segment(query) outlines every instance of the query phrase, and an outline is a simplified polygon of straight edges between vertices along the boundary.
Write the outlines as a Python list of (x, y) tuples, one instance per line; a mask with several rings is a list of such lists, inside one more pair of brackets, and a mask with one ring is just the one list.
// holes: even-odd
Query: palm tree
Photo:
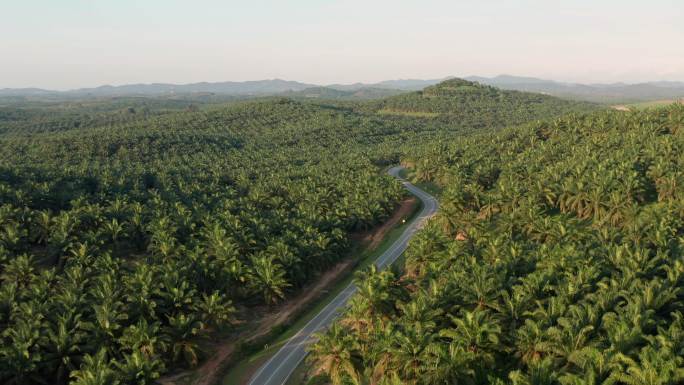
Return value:
[(617, 375), (618, 381), (628, 385), (671, 385), (680, 384), (684, 379), (684, 358), (674, 355), (668, 351), (657, 351), (649, 346), (640, 351), (638, 361), (626, 355), (620, 355), (619, 358), (626, 369)]
[(167, 350), (167, 343), (166, 339), (161, 333), (161, 327), (158, 322), (150, 323), (144, 318), (140, 318), (136, 324), (131, 325), (124, 330), (118, 342), (123, 350), (131, 352), (139, 352), (148, 357), (154, 357)]
[(396, 301), (402, 298), (403, 294), (402, 289), (396, 284), (393, 272), (386, 270), (381, 271), (374, 263), (364, 271), (360, 271), (356, 273), (355, 279), (358, 295), (368, 301), (368, 309), (369, 315), (374, 316), (386, 315), (391, 314), (394, 310)]
[(619, 357), (614, 350), (608, 349), (602, 349), (592, 346), (587, 346), (572, 353), (568, 358), (569, 363), (578, 368), (583, 375), (569, 373), (560, 380), (574, 385), (578, 381), (593, 381), (597, 384), (605, 383), (607, 385), (613, 383), (617, 378), (617, 374), (621, 369)]
[(361, 378), (358, 372), (358, 368), (360, 363), (356, 354), (357, 345), (345, 329), (334, 323), (328, 331), (317, 336), (317, 342), (311, 346), (310, 351), (312, 353), (309, 359), (316, 368), (329, 376), (333, 385), (352, 384), (357, 385), (361, 384)]
[(124, 223), (120, 223), (117, 218), (114, 218), (104, 224), (104, 229), (109, 241), (115, 246), (113, 247), (118, 247), (119, 242), (121, 237), (125, 234), (126, 229)]
[(402, 322), (420, 333), (429, 333), (433, 331), (436, 326), (436, 322), (440, 319), (443, 312), (441, 309), (433, 307), (434, 303), (429, 294), (424, 292), (419, 294), (411, 301), (407, 303), (398, 303), (397, 306), (401, 314)]
[(252, 264), (252, 275), (250, 284), (255, 292), (260, 292), (263, 296), (264, 300), (266, 304), (270, 305), (274, 304), (285, 296), (284, 289), (290, 286), (285, 277), (285, 272), (280, 264), (274, 262), (273, 258), (262, 254), (250, 257)]
[(230, 323), (233, 319), (236, 310), (232, 305), (232, 301), (223, 296), (219, 292), (215, 291), (210, 295), (203, 294), (198, 304), (196, 304), (196, 310), (200, 315), (204, 326), (211, 328), (218, 328)]
[(160, 290), (161, 288), (158, 282), (159, 278), (159, 273), (158, 269), (144, 263), (136, 265), (133, 271), (128, 274), (124, 277), (124, 297), (128, 306), (128, 311), (132, 319), (148, 319), (152, 320), (157, 318), (156, 315), (157, 301), (154, 299), (161, 296)]
[(169, 341), (170, 346), (169, 351), (172, 362), (179, 362), (182, 358), (184, 363), (190, 367), (194, 367), (198, 364), (200, 356), (199, 346), (197, 343), (197, 337), (202, 329), (202, 323), (192, 315), (179, 314), (174, 316), (168, 316), (168, 320), (169, 326), (163, 330)]
[(37, 212), (34, 222), (36, 226), (35, 233), (37, 243), (43, 245), (47, 245), (50, 235), (50, 230), (52, 225), (52, 221), (51, 212), (48, 210), (44, 211)]
[(14, 283), (19, 288), (25, 288), (29, 287), (36, 277), (34, 270), (34, 264), (33, 257), (27, 254), (23, 254), (11, 260), (5, 265), (0, 275), (0, 280), (2, 280), (3, 284), (9, 284)]
[(55, 383), (63, 384), (69, 373), (75, 369), (85, 347), (86, 343), (86, 334), (83, 329), (83, 325), (81, 321), (81, 314), (72, 313), (60, 314), (47, 330), (45, 348), (44, 364), (50, 368), (50, 372), (54, 374)]
[(117, 372), (117, 376), (123, 384), (151, 385), (155, 384), (160, 375), (164, 370), (164, 364), (156, 357), (150, 357), (137, 350), (129, 354), (124, 354), (123, 360), (114, 362)]
[(221, 261), (227, 261), (237, 257), (238, 253), (237, 247), (232, 239), (228, 236), (228, 232), (218, 223), (214, 223), (203, 227), (202, 234), (205, 239), (207, 244), (206, 249), (208, 254), (216, 258)]
[(453, 343), (474, 354), (481, 360), (483, 365), (491, 364), (494, 360), (494, 355), (499, 348), (499, 337), (501, 333), (501, 327), (488, 315), (486, 311), (478, 310), (472, 312), (466, 311), (463, 317), (459, 317), (449, 316), (455, 328), (440, 330), (439, 335), (449, 340)]
[(530, 363), (530, 369), (525, 373), (519, 370), (514, 371), (509, 374), (509, 378), (511, 381), (512, 385), (554, 385), (558, 383), (558, 375), (553, 364), (553, 360), (547, 357), (547, 358)]
[(73, 371), (70, 376), (72, 379), (71, 384), (76, 385), (116, 385), (120, 384), (117, 374), (112, 367), (113, 361), (108, 360), (108, 356), (105, 349), (101, 349), (94, 355), (86, 354), (83, 358), (83, 362), (80, 369)]
[(410, 277), (421, 277), (425, 274), (429, 263), (434, 260), (438, 260), (445, 257), (439, 252), (445, 250), (448, 239), (446, 239), (436, 226), (428, 226), (411, 242), (409, 250), (407, 250), (406, 269), (406, 274)]
[(523, 290), (520, 290), (521, 286), (516, 286), (512, 288), (511, 293), (505, 290), (502, 290), (499, 295), (501, 304), (497, 305), (497, 307), (505, 317), (512, 329), (516, 329), (521, 321), (523, 316), (528, 310), (531, 303), (531, 297), (526, 294)]
[(524, 364), (532, 365), (542, 360), (546, 354), (553, 352), (553, 344), (540, 324), (534, 320), (526, 319), (524, 325), (517, 330), (515, 334), (515, 346), (516, 354)]
[(488, 266), (479, 263), (475, 257), (469, 257), (464, 261), (469, 271), (467, 275), (463, 275), (461, 272), (453, 271), (451, 273), (454, 277), (453, 282), (463, 291), (462, 298), (464, 302), (474, 306), (479, 309), (494, 308), (497, 304), (497, 297), (500, 289), (497, 286), (497, 278), (494, 271)]
[(0, 368), (0, 378), (9, 385), (21, 385), (41, 379), (37, 370), (43, 361), (39, 346), (43, 343), (44, 338), (42, 331), (44, 323), (42, 315), (35, 315), (34, 317), (26, 319), (19, 319), (15, 324), (3, 331), (2, 335), (7, 342), (0, 349), (0, 360), (3, 364)]
[[(356, 295), (351, 298), (348, 304), (347, 309), (343, 316), (339, 321), (340, 325), (354, 333), (355, 338), (359, 341), (366, 341), (370, 333), (375, 332), (375, 323), (370, 313), (369, 308), (370, 304), (368, 300), (359, 295)], [(358, 348), (364, 351), (364, 345), (362, 344)]]
[(423, 359), (423, 373), (418, 383), (425, 384), (469, 384), (476, 383), (476, 372), (474, 368), (477, 364), (477, 360), (474, 353), (464, 349), (456, 343), (452, 344), (446, 345), (435, 342), (426, 347)]
[(52, 257), (56, 257), (57, 265), (61, 267), (65, 263), (61, 261), (60, 256), (63, 252), (65, 252), (70, 245), (73, 239), (73, 233), (79, 221), (67, 212), (64, 212), (52, 218), (52, 226), (48, 245)]
[(118, 301), (104, 303), (100, 305), (93, 305), (94, 318), (93, 322), (84, 325), (84, 329), (91, 333), (92, 343), (96, 344), (107, 352), (115, 350), (115, 341), (118, 339), (122, 323), (129, 318), (123, 309), (123, 304)]
[(426, 370), (425, 362), (429, 354), (428, 348), (432, 345), (435, 335), (431, 333), (414, 329), (409, 326), (403, 331), (396, 330), (390, 336), (387, 352), (389, 356), (389, 362), (385, 365), (377, 367), (374, 374), (375, 379), (391, 373), (400, 373), (402, 378), (409, 384), (414, 384), (418, 382)]
[(5, 223), (0, 232), (0, 245), (4, 245), (4, 247), (10, 250), (19, 250), (21, 241), (26, 235), (26, 231), (19, 227), (19, 223), (13, 222), (8, 222), (10, 223)]
[(159, 294), (161, 298), (160, 307), (166, 314), (178, 312), (183, 312), (188, 313), (192, 308), (197, 295), (196, 290), (191, 283), (184, 279), (184, 277), (179, 273), (178, 269), (174, 269), (172, 264), (167, 264), (165, 268), (169, 270), (164, 272), (162, 278), (163, 290), (160, 290)]

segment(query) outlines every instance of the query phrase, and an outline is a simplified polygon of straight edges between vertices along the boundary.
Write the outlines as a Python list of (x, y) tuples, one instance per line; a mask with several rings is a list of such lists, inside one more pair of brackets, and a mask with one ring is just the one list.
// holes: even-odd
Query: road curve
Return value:
[[(356, 290), (356, 286), (352, 282), (297, 333), (287, 341), (285, 345), (262, 366), (258, 370), (250, 380), (249, 385), (283, 385), (307, 354), (306, 348), (313, 340), (312, 335), (330, 325), (347, 303)], [(415, 232), (420, 229), (427, 219), (437, 211), (438, 204), (435, 198), (400, 177), (399, 173), (403, 167), (397, 166), (389, 169), (389, 174), (400, 180), (406, 189), (422, 201), (423, 205), (422, 210), (410, 223), (399, 238), (381, 255), (376, 259), (375, 264), (381, 269), (392, 264), (406, 249), (409, 241)]]

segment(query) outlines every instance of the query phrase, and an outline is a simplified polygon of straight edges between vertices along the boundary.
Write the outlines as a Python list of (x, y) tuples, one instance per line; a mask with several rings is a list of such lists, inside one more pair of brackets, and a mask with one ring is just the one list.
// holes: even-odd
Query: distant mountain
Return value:
[(116, 86), (106, 85), (93, 88), (84, 88), (66, 91), (56, 91), (33, 88), (11, 89), (0, 89), (0, 97), (46, 97), (61, 98), (139, 96), (164, 96), (196, 94), (208, 94), (238, 96), (259, 96), (280, 95), (296, 97), (312, 97), (338, 99), (373, 99), (396, 95), (404, 91), (411, 91), (418, 90), (437, 83), (443, 79), (429, 80), (410, 79), (406, 80), (391, 80), (373, 84), (358, 83), (345, 85), (340, 84), (327, 86), (323, 86), (279, 79), (237, 82), (219, 82), (211, 83), (207, 82), (184, 84), (153, 83), (149, 84), (135, 84)]
[(413, 91), (421, 90), (426, 87), (434, 85), (448, 79), (453, 77), (445, 77), (447, 78), (435, 79), (429, 79), (425, 80), (421, 79), (406, 79), (388, 80), (375, 83), (365, 83), (343, 84), (335, 84), (329, 85), (326, 87), (346, 91), (356, 90), (365, 88), (386, 89)]
[(684, 82), (663, 81), (634, 84), (617, 83), (607, 84), (589, 84), (567, 83), (528, 77), (520, 77), (508, 75), (502, 75), (491, 78), (472, 76), (464, 79), (509, 90), (525, 91), (542, 93), (560, 97), (604, 103), (623, 103), (669, 99), (676, 99), (684, 97)]
[[(293, 97), (310, 97), (336, 99), (373, 99), (395, 95), (404, 91), (418, 91), (454, 77), (448, 77), (440, 79), (404, 79), (390, 80), (374, 83), (335, 84), (324, 86), (278, 79), (238, 82), (193, 83), (180, 85), (161, 83), (114, 86), (104, 86), (66, 91), (53, 91), (34, 88), (12, 89), (0, 89), (0, 97), (53, 98), (70, 98), (136, 96), (213, 95), (221, 97), (244, 97), (288, 94)], [(684, 94), (684, 82), (662, 81), (633, 84), (618, 83), (606, 84), (588, 84), (566, 83), (530, 77), (523, 77), (508, 75), (500, 75), (492, 78), (476, 76), (463, 78), (467, 80), (504, 89), (540, 93), (571, 99), (605, 103), (623, 103), (682, 98)]]
[(283, 96), (297, 98), (339, 99), (344, 100), (361, 100), (378, 99), (396, 95), (407, 92), (407, 90), (392, 89), (365, 87), (343, 90), (330, 87), (313, 87), (298, 91), (290, 91), (280, 94)]
[(404, 79), (383, 81), (372, 85), (377, 87), (386, 88), (409, 90), (422, 90), (423, 88), (431, 86), (452, 78), (454, 77), (445, 77), (447, 78), (422, 80), (418, 79)]
[(267, 80), (236, 82), (221, 82), (211, 83), (205, 82), (179, 85), (160, 83), (113, 86), (108, 85), (92, 88), (85, 88), (61, 92), (36, 89), (0, 89), (0, 96), (36, 96), (47, 95), (74, 96), (89, 96), (104, 97), (140, 95), (144, 96), (178, 94), (215, 93), (213, 94), (246, 96), (244, 95), (271, 95), (291, 91), (300, 91), (316, 85), (278, 79)]
[(550, 82), (555, 83), (556, 82), (530, 77), (523, 77), (508, 75), (500, 75), (493, 78), (482, 77), (476, 76), (465, 77), (464, 79), (471, 81), (478, 82), (483, 84), (496, 83), (500, 85), (513, 84), (546, 84)]
[(57, 91), (53, 91), (36, 88), (5, 88), (0, 90), (0, 96), (41, 96), (53, 94), (57, 94)]

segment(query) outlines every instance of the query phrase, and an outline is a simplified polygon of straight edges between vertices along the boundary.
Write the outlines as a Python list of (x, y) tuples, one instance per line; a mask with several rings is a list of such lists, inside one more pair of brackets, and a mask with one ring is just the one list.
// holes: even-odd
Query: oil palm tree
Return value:
[(124, 354), (123, 359), (113, 362), (116, 369), (117, 375), (122, 384), (153, 385), (156, 381), (164, 370), (164, 363), (157, 357), (151, 357), (144, 354), (140, 351), (136, 350), (129, 354)]
[(236, 309), (232, 305), (232, 301), (228, 299), (223, 295), (216, 291), (209, 295), (203, 294), (196, 305), (195, 305), (197, 313), (199, 313), (204, 327), (219, 328), (228, 324), (233, 320)]
[(272, 257), (263, 254), (251, 256), (252, 270), (252, 275), (249, 282), (252, 288), (256, 292), (261, 293), (266, 304), (271, 305), (276, 303), (281, 299), (285, 297), (285, 289), (290, 286), (285, 277), (285, 272), (281, 265), (275, 262)]
[(453, 328), (444, 329), (440, 330), (439, 335), (460, 347), (475, 354), (485, 364), (494, 362), (494, 355), (498, 349), (501, 328), (495, 320), (488, 316), (486, 311), (477, 310), (473, 312), (466, 311), (462, 317), (450, 316)]
[(328, 331), (317, 336), (317, 342), (312, 346), (310, 350), (312, 354), (309, 359), (317, 369), (327, 374), (330, 378), (333, 385), (353, 384), (357, 385), (361, 384), (361, 377), (358, 371), (360, 363), (356, 353), (357, 346), (353, 339), (343, 328), (335, 323)]
[(167, 338), (161, 333), (162, 328), (159, 322), (150, 323), (144, 318), (140, 318), (137, 323), (129, 326), (123, 331), (121, 337), (117, 340), (122, 349), (128, 352), (139, 352), (148, 357), (154, 357), (163, 353), (168, 349)]
[(200, 352), (197, 337), (203, 328), (201, 322), (192, 315), (181, 314), (168, 316), (168, 326), (161, 331), (164, 333), (169, 344), (168, 352), (172, 362), (182, 362), (189, 367), (193, 367), (198, 364), (200, 357)]
[(86, 354), (83, 358), (83, 362), (78, 370), (72, 371), (70, 375), (71, 379), (72, 379), (70, 383), (76, 385), (117, 385), (121, 383), (116, 372), (112, 366), (113, 361), (109, 360), (105, 350), (101, 349), (94, 355)]
[(70, 372), (76, 369), (82, 353), (87, 350), (86, 334), (81, 321), (82, 315), (71, 312), (59, 315), (53, 322), (49, 322), (50, 326), (47, 329), (46, 335), (44, 365), (50, 368), (48, 372), (53, 373), (55, 382), (62, 385), (68, 377)]

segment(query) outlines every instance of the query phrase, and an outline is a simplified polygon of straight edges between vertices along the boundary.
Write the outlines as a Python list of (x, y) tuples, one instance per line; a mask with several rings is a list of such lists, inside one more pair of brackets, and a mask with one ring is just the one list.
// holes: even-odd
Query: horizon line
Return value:
[(279, 77), (269, 77), (247, 80), (230, 80), (183, 82), (176, 83), (172, 82), (164, 82), (154, 81), (150, 82), (112, 83), (106, 83), (95, 86), (88, 86), (62, 89), (54, 88), (43, 88), (39, 86), (11, 87), (1, 87), (0, 91), (11, 91), (32, 90), (61, 93), (65, 93), (86, 90), (105, 88), (117, 88), (131, 86), (152, 86), (156, 85), (175, 86), (188, 86), (201, 84), (242, 83), (273, 81), (279, 81), (297, 83), (314, 87), (353, 86), (353, 85), (374, 86), (387, 82), (406, 81), (441, 81), (455, 78), (464, 79), (473, 78), (494, 79), (504, 77), (522, 78), (538, 80), (568, 85), (604, 86), (611, 85), (636, 85), (658, 83), (680, 83), (684, 84), (684, 80), (652, 80), (632, 82), (625, 81), (605, 82), (607, 83), (595, 82), (587, 82), (565, 81), (531, 75), (515, 75), (503, 73), (493, 76), (472, 75), (462, 76), (457, 76), (451, 75), (440, 77), (432, 77), (422, 78), (418, 77), (394, 78), (371, 82), (356, 81), (349, 83), (340, 82), (326, 83), (318, 83), (287, 79)]

